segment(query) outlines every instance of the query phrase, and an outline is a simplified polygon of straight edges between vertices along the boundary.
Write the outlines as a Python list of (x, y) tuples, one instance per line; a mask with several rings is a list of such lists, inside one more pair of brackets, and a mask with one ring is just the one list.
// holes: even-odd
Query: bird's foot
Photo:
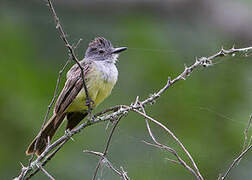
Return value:
[(93, 104), (94, 106), (94, 101), (89, 97), (87, 98), (86, 99), (86, 107), (87, 105), (90, 111), (92, 110), (92, 108)]

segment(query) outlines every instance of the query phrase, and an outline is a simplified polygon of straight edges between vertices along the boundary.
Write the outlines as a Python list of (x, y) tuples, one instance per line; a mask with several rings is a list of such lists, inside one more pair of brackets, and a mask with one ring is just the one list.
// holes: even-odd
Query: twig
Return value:
[(185, 66), (185, 68), (183, 72), (175, 78), (172, 81), (170, 77), (169, 77), (166, 85), (156, 93), (155, 93), (151, 96), (142, 102), (143, 106), (144, 106), (148, 103), (152, 103), (164, 93), (169, 87), (175, 83), (180, 80), (186, 80), (187, 77), (190, 76), (193, 70), (200, 66), (207, 67), (211, 66), (213, 65), (212, 61), (217, 58), (229, 55), (233, 56), (234, 54), (239, 52), (241, 53), (245, 53), (245, 54), (246, 57), (250, 55), (246, 54), (247, 53), (250, 51), (252, 51), (252, 47), (241, 48), (237, 48), (237, 50), (234, 46), (230, 49), (226, 50), (222, 47), (220, 51), (213, 55), (208, 57), (202, 57), (198, 58), (196, 57), (195, 63), (188, 67)]
[[(182, 143), (174, 134), (174, 133), (161, 123), (145, 114), (145, 111), (142, 105), (140, 104), (141, 107), (143, 112), (138, 111), (140, 110), (133, 109), (131, 110), (145, 117), (146, 121), (146, 123), (149, 134), (154, 142), (159, 148), (166, 149), (169, 151), (177, 158), (181, 165), (182, 165), (190, 171), (197, 179), (202, 180), (203, 180), (203, 178), (197, 166), (189, 152), (187, 150)], [(171, 135), (172, 137), (179, 145), (186, 154), (190, 160), (195, 170), (195, 171), (185, 163), (175, 150), (170, 147), (164, 145), (158, 142), (154, 136), (150, 128), (150, 126), (147, 120), (147, 119), (153, 122), (158, 125)]]
[(118, 105), (111, 107), (100, 112), (94, 115), (95, 118), (102, 115), (112, 111), (114, 111), (114, 112), (118, 110), (123, 106), (121, 105)]
[(227, 171), (225, 173), (221, 178), (221, 180), (224, 180), (228, 175), (232, 169), (233, 167), (234, 169), (234, 167), (240, 160), (241, 159), (242, 159), (249, 150), (252, 149), (252, 143), (249, 147), (248, 145), (248, 148), (245, 149), (232, 163), (229, 167)]
[[(41, 128), (39, 132), (38, 137), (36, 141), (34, 146), (34, 150), (36, 149), (37, 145), (38, 142), (41, 136), (41, 134), (46, 122), (47, 122), (50, 110), (51, 110), (52, 106), (54, 103), (56, 99), (58, 92), (60, 81), (61, 83), (62, 74), (69, 63), (70, 61), (70, 59), (68, 59), (60, 71), (59, 70), (56, 86), (54, 92), (53, 98), (52, 99), (49, 105), (48, 106), (47, 111), (42, 124)], [(18, 178), (21, 180), (25, 177), (25, 176), (27, 172), (31, 167), (32, 169), (31, 165), (32, 161), (34, 158), (34, 154), (32, 154), (29, 160), (28, 166), (25, 171), (21, 173), (23, 175)]]
[(108, 168), (112, 169), (115, 173), (123, 178), (123, 179), (128, 180), (129, 180), (129, 177), (128, 177), (126, 172), (124, 171), (122, 167), (120, 168), (122, 172), (114, 167), (113, 166), (111, 162), (102, 154), (104, 153), (94, 151), (86, 150), (85, 150), (82, 152), (93, 154), (98, 156), (102, 159), (101, 162), (105, 162), (107, 164)]
[(164, 158), (167, 160), (175, 164), (182, 164), (180, 162), (169, 158)]
[[(230, 54), (230, 55), (234, 53), (235, 52), (243, 52), (245, 53), (252, 50), (252, 47), (251, 47), (236, 49), (234, 47), (229, 50), (222, 50), (217, 53), (214, 55), (207, 58), (205, 57), (200, 58), (196, 58), (196, 60), (194, 64), (193, 64), (189, 67), (185, 67), (185, 70), (175, 78), (172, 81), (169, 77), (165, 86), (156, 93), (155, 93), (140, 103), (144, 106), (143, 107), (148, 104), (152, 105), (154, 101), (160, 97), (169, 87), (185, 77), (185, 76), (189, 76), (193, 71), (196, 68), (202, 66), (206, 67), (210, 66), (215, 58), (223, 56), (223, 51), (226, 55)], [(84, 128), (97, 123), (107, 121), (119, 116), (123, 114), (127, 114), (130, 109), (131, 111), (131, 107), (126, 107), (120, 104), (121, 108), (120, 108), (116, 111), (109, 114), (106, 114), (100, 117), (101, 116), (95, 116), (96, 118), (91, 122), (85, 122), (80, 125), (76, 128), (72, 130), (68, 136), (64, 135), (57, 140), (49, 146), (47, 146), (45, 150), (33, 163), (37, 163), (41, 161), (51, 150), (63, 142), (66, 143), (70, 137), (79, 132)], [(32, 169), (28, 168), (26, 169), (22, 168), (22, 170), (19, 176), (17, 177), (23, 177)], [(142, 108), (139, 106), (134, 108), (138, 109)]]
[(40, 170), (41, 168), (41, 170), (49, 179), (54, 180), (55, 180), (54, 177), (49, 174), (41, 165), (37, 165)]
[[(131, 108), (120, 105), (121, 107), (116, 111), (109, 114), (104, 114), (106, 115), (96, 117), (92, 122), (85, 122), (80, 125), (76, 128), (72, 130), (68, 136), (64, 135), (57, 140), (49, 146), (47, 146), (45, 150), (33, 163), (37, 163), (41, 161), (51, 150), (63, 142), (66, 143), (70, 137), (77, 133), (81, 131), (82, 129), (100, 122), (102, 122), (110, 120), (123, 114), (127, 114), (130, 109), (131, 111)], [(222, 52), (222, 49), (221, 51), (212, 56), (209, 57), (196, 58), (196, 62), (189, 67), (186, 67), (184, 71), (175, 78), (172, 81), (169, 77), (165, 86), (156, 93), (155, 93), (140, 103), (144, 106), (143, 107), (148, 104), (152, 105), (155, 100), (159, 98), (170, 86), (174, 84), (180, 80), (186, 78), (182, 78), (186, 75), (189, 76), (193, 71), (196, 68), (202, 66), (207, 67), (211, 65), (213, 60), (218, 57), (222, 56), (220, 52)], [(252, 47), (251, 47), (236, 49), (235, 50), (234, 47), (231, 49), (224, 52), (230, 52), (227, 54), (231, 54), (235, 52), (244, 52), (244, 53), (252, 50)], [(31, 169), (29, 168), (26, 169), (22, 168), (22, 170), (19, 176), (17, 177), (23, 177), (22, 174), (26, 175)], [(139, 105), (138, 107), (134, 107), (139, 109), (141, 108)]]
[[(41, 162), (44, 157), (49, 154), (51, 150), (58, 146), (57, 151), (75, 134), (81, 131), (82, 129), (100, 122), (108, 121), (109, 120), (114, 119), (120, 115), (125, 116), (132, 107), (126, 107), (126, 108), (121, 105), (116, 111), (109, 114), (104, 115), (100, 117), (100, 115), (115, 109), (111, 108), (106, 111), (102, 112), (99, 116), (95, 116), (95, 118), (93, 121), (85, 122), (80, 125), (76, 128), (61, 137), (53, 143), (46, 147), (45, 151), (34, 161), (30, 160), (29, 166), (23, 167), (20, 174), (16, 179), (22, 179), (32, 170), (32, 165), (35, 165)], [(217, 53), (209, 57), (205, 57), (197, 58), (194, 64), (189, 67), (185, 67), (185, 69), (182, 73), (172, 80), (169, 77), (166, 85), (156, 93), (151, 96), (143, 101), (141, 103), (143, 107), (148, 104), (152, 104), (158, 98), (172, 85), (180, 80), (185, 80), (192, 72), (196, 68), (200, 66), (208, 67), (208, 66), (212, 65), (212, 60), (218, 57), (229, 55), (233, 55), (238, 52), (246, 53), (245, 54), (246, 57), (249, 56), (248, 51), (252, 51), (252, 47), (249, 47), (237, 49), (233, 46), (231, 49), (227, 50), (222, 49)], [(56, 24), (56, 28), (57, 28), (60, 34), (61, 39), (64, 41), (65, 45), (68, 49), (71, 60), (72, 58), (81, 70), (81, 75), (83, 82), (83, 86), (86, 94), (87, 100), (86, 105), (88, 106), (90, 115), (92, 110), (91, 105), (92, 101), (89, 96), (86, 85), (82, 66), (80, 64), (76, 56), (74, 51), (75, 47), (71, 46), (68, 41), (61, 25), (58, 17), (50, 0), (48, 0), (48, 5)], [(134, 109), (141, 109), (141, 107), (139, 106)], [(49, 161), (45, 161), (44, 165)], [(53, 154), (50, 159), (55, 155)]]
[(121, 173), (123, 177), (124, 180), (130, 180), (130, 178), (128, 176), (126, 170), (125, 172), (122, 166), (119, 168), (121, 169)]
[(248, 132), (251, 126), (252, 120), (252, 115), (251, 113), (247, 126), (244, 131), (244, 140), (242, 152), (243, 151), (247, 148), (245, 147), (250, 145), (250, 143), (251, 137), (249, 140), (248, 137)]
[[(145, 117), (146, 124), (147, 128), (148, 131), (150, 136), (154, 142), (157, 147), (163, 149), (165, 149), (172, 153), (178, 160), (179, 161), (170, 160), (170, 159), (168, 160), (174, 163), (175, 162), (180, 164), (190, 171), (197, 179), (201, 180), (201, 179), (203, 180), (203, 178), (199, 172), (200, 171), (196, 169), (197, 173), (189, 166), (187, 164), (177, 153), (173, 148), (166, 146), (158, 142), (154, 136), (151, 130), (148, 120), (149, 119)], [(138, 96), (136, 99), (135, 105), (138, 103), (141, 108), (143, 112), (144, 115), (146, 115), (145, 109), (144, 108), (141, 102), (140, 103)], [(164, 129), (164, 127), (163, 123), (161, 127)], [(188, 157), (190, 158), (190, 153)], [(170, 135), (169, 131), (168, 132)], [(175, 140), (177, 139), (176, 137)], [(183, 147), (182, 148), (183, 150)], [(196, 167), (197, 169), (197, 166)]]
[(243, 147), (242, 151), (236, 159), (234, 159), (230, 166), (229, 166), (227, 170), (222, 177), (222, 174), (219, 175), (218, 180), (223, 180), (227, 177), (230, 172), (234, 167), (236, 165), (240, 162), (240, 161), (251, 148), (252, 150), (252, 143), (251, 145), (250, 141), (247, 141), (248, 137), (248, 132), (251, 125), (252, 118), (252, 114), (249, 119), (248, 124), (244, 131), (244, 137), (245, 135), (244, 140)]
[[(48, 108), (45, 116), (44, 119), (43, 123), (39, 132), (38, 137), (36, 140), (34, 147), (34, 149), (35, 151), (37, 147), (37, 143), (38, 143), (41, 136), (41, 134), (46, 122), (47, 122), (49, 115), (51, 109), (53, 104), (54, 104), (58, 93), (59, 85), (61, 81), (62, 74), (66, 68), (69, 63), (70, 63), (70, 59), (68, 59), (60, 71), (59, 70), (56, 86), (54, 92), (53, 98), (52, 99), (49, 105), (48, 104)], [(29, 167), (34, 157), (34, 155), (33, 153), (29, 161)]]
[[(85, 83), (84, 76), (83, 68), (80, 64), (75, 54), (74, 49), (78, 46), (82, 39), (81, 39), (77, 42), (76, 46), (72, 47), (67, 40), (65, 32), (64, 32), (53, 6), (51, 0), (48, 0), (48, 6), (52, 13), (56, 24), (56, 28), (58, 29), (60, 34), (61, 34), (61, 38), (64, 42), (69, 51), (69, 57), (70, 57), (63, 67), (59, 72), (59, 73), (56, 86), (53, 97), (48, 107), (45, 117), (37, 138), (34, 147), (34, 151), (37, 147), (37, 145), (41, 136), (42, 131), (48, 119), (49, 113), (56, 99), (58, 91), (61, 78), (62, 74), (69, 63), (72, 58), (78, 65), (81, 70), (81, 76), (83, 81), (83, 85), (86, 95), (86, 104), (88, 107), (89, 112), (91, 115), (91, 99), (89, 96), (87, 88)], [(33, 153), (30, 158), (27, 170), (28, 170), (33, 167), (31, 167), (32, 160), (34, 159), (34, 153)], [(19, 178), (22, 180), (25, 176), (28, 171), (26, 171), (26, 173), (20, 173), (24, 175)]]
[(61, 27), (60, 21), (56, 13), (52, 3), (51, 0), (48, 0), (48, 5), (54, 19), (55, 20), (56, 28), (59, 31), (61, 39), (64, 41), (65, 45), (68, 49), (69, 53), (69, 55), (71, 58), (78, 66), (81, 70), (81, 75), (83, 83), (83, 85), (86, 95), (86, 104), (88, 107), (89, 113), (91, 113), (92, 108), (92, 104), (93, 102), (90, 97), (88, 93), (88, 90), (85, 81), (84, 72), (83, 68), (79, 62), (75, 54), (74, 47), (71, 46), (68, 41), (66, 37), (66, 35), (64, 31), (62, 25)]
[[(65, 142), (64, 140), (57, 148), (44, 159), (42, 163), (42, 166), (45, 166), (46, 163), (52, 159), (52, 156), (53, 158), (55, 154), (61, 149)], [(40, 169), (37, 169), (26, 178), (25, 179), (27, 180), (32, 178)]]
[(121, 115), (114, 123), (113, 127), (112, 128), (109, 136), (104, 150), (102, 154), (103, 155), (100, 159), (96, 167), (92, 180), (95, 180), (100, 166), (102, 161), (103, 161), (104, 158), (107, 154), (110, 143), (116, 127), (117, 127), (117, 126), (119, 122), (123, 116)]

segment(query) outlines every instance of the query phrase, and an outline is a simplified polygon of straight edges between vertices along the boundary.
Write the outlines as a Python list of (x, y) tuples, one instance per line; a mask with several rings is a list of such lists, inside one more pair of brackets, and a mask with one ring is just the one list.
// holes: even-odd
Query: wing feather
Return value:
[[(81, 75), (81, 71), (77, 64), (76, 64), (68, 71), (67, 75), (67, 79), (65, 83), (64, 87), (61, 92), (57, 100), (54, 111), (55, 114), (60, 114), (65, 112), (65, 111), (73, 101), (83, 87), (83, 83)], [(80, 63), (82, 66), (84, 70), (84, 77), (85, 77), (87, 73), (90, 66), (89, 67), (89, 63), (86, 63), (82, 61)]]

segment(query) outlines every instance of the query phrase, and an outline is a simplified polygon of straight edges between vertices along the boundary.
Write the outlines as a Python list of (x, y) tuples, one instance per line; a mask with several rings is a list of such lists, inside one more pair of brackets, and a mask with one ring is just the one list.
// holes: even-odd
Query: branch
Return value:
[[(141, 102), (141, 106), (137, 105), (133, 107), (120, 105), (115, 108), (111, 108), (95, 115), (95, 119), (92, 121), (88, 121), (83, 123), (76, 128), (67, 133), (58, 139), (53, 143), (47, 146), (45, 150), (37, 159), (33, 161), (33, 156), (29, 161), (29, 165), (26, 167), (23, 166), (19, 175), (16, 179), (22, 180), (31, 170), (35, 170), (34, 171), (33, 175), (27, 178), (31, 177), (37, 173), (41, 169), (37, 167), (42, 161), (42, 167), (54, 157), (54, 156), (64, 145), (74, 134), (79, 133), (83, 129), (94, 124), (115, 119), (121, 116), (121, 117), (125, 116), (131, 110), (138, 110), (147, 105), (148, 104), (152, 105), (155, 100), (159, 98), (170, 86), (174, 84), (180, 80), (186, 80), (187, 77), (190, 76), (193, 70), (201, 66), (206, 67), (213, 65), (212, 61), (216, 58), (229, 55), (233, 56), (237, 54), (234, 53), (243, 53), (245, 57), (250, 56), (249, 52), (252, 50), (252, 47), (249, 47), (237, 49), (233, 47), (227, 50), (222, 49), (214, 55), (207, 57), (196, 58), (195, 63), (188, 67), (185, 67), (184, 71), (175, 78), (173, 79), (169, 78), (165, 86), (157, 92), (152, 95), (148, 98)], [(89, 112), (91, 115), (91, 105), (92, 101), (89, 96), (86, 85), (82, 66), (80, 64), (75, 54), (74, 47), (70, 45), (68, 41), (61, 25), (58, 17), (50, 0), (48, 0), (48, 5), (54, 19), (61, 38), (64, 42), (68, 50), (70, 58), (78, 65), (81, 70), (81, 75), (83, 82), (83, 87), (84, 87), (87, 99), (86, 105), (89, 107)], [(48, 107), (48, 111), (45, 118), (42, 128), (48, 118), (48, 114), (55, 99), (57, 95), (55, 93), (53, 97), (52, 101)], [(58, 82), (61, 78), (61, 74), (65, 68), (60, 71), (56, 87), (55, 92), (57, 92), (58, 88)], [(49, 154), (56, 146), (57, 148), (53, 153)], [(115, 111), (107, 115), (105, 114), (111, 111)], [(197, 170), (196, 164), (193, 164), (194, 168)], [(45, 158), (44, 162), (42, 160)]]
[(108, 138), (104, 151), (102, 154), (102, 155), (96, 167), (92, 180), (95, 180), (99, 169), (102, 162), (105, 158), (105, 157), (107, 154), (110, 143), (116, 127), (117, 127), (117, 126), (119, 122), (123, 116), (121, 115), (114, 123), (113, 127)]
[(41, 170), (49, 179), (54, 180), (55, 180), (54, 177), (49, 174), (41, 165), (37, 165), (40, 170), (41, 168)]
[(90, 113), (92, 108), (91, 105), (92, 107), (91, 101), (93, 104), (93, 102), (90, 97), (88, 93), (87, 87), (85, 81), (84, 72), (83, 68), (79, 62), (75, 54), (74, 47), (71, 46), (68, 41), (66, 37), (66, 33), (64, 32), (63, 28), (60, 23), (60, 21), (55, 11), (52, 3), (51, 0), (48, 0), (48, 5), (54, 19), (55, 20), (56, 28), (59, 31), (61, 39), (64, 41), (65, 45), (68, 49), (69, 55), (71, 58), (78, 66), (81, 70), (81, 75), (83, 83), (83, 87), (85, 91), (86, 95), (86, 105), (88, 106), (89, 112)]
[(219, 175), (218, 180), (222, 180), (226, 179), (231, 170), (235, 167), (246, 154), (251, 148), (252, 150), (252, 145), (250, 140), (247, 140), (249, 128), (250, 128), (252, 119), (252, 114), (249, 119), (248, 124), (244, 131), (244, 142), (242, 151), (237, 158), (233, 160), (233, 161), (227, 170), (222, 177), (222, 174)]
[[(55, 102), (58, 92), (60, 81), (61, 83), (62, 74), (66, 68), (69, 63), (70, 63), (70, 59), (68, 59), (60, 71), (59, 70), (56, 86), (55, 88), (53, 97), (49, 105), (48, 106), (46, 114), (44, 118), (44, 120), (40, 129), (37, 140), (36, 141), (34, 147), (34, 149), (36, 149), (39, 138), (40, 139), (42, 131), (44, 127), (46, 122), (47, 122), (50, 110), (51, 110), (52, 106)], [(20, 173), (19, 179), (22, 180), (25, 176), (28, 170), (32, 168), (31, 165), (32, 161), (34, 158), (34, 154), (32, 154), (29, 160), (29, 163), (27, 168), (24, 168), (23, 166), (22, 170), (21, 175)]]
[[(101, 163), (105, 163), (104, 164), (106, 163), (107, 167), (111, 169), (118, 175), (120, 176), (125, 180), (130, 180), (130, 179), (127, 175), (126, 173), (122, 168), (121, 166), (121, 171), (117, 169), (114, 167), (113, 166), (111, 162), (102, 154), (104, 153), (98, 152), (93, 151), (85, 150), (83, 152), (92, 154), (96, 155), (100, 157)], [(99, 162), (100, 164), (100, 161)]]
[[(148, 131), (150, 136), (154, 142), (156, 146), (162, 149), (165, 149), (172, 153), (177, 159), (181, 165), (182, 165), (187, 169), (199, 180), (203, 180), (203, 178), (197, 166), (189, 152), (187, 150), (182, 143), (174, 134), (174, 133), (161, 123), (145, 114), (145, 111), (141, 103), (138, 103), (142, 108), (143, 113), (138, 110), (133, 108), (132, 111), (133, 111), (141, 115), (146, 119), (146, 123)], [(185, 153), (190, 160), (194, 168), (194, 170), (184, 162), (180, 156), (179, 156), (175, 150), (170, 147), (164, 145), (158, 142), (154, 136), (152, 132), (149, 124), (147, 120), (147, 119), (153, 122), (159, 126), (167, 132), (179, 145)], [(138, 102), (138, 97), (137, 100)], [(147, 144), (149, 144), (148, 142)]]
[(252, 143), (251, 142), (252, 137), (251, 136), (249, 140), (248, 137), (248, 133), (252, 123), (252, 115), (251, 113), (247, 126), (244, 131), (244, 140), (242, 152), (246, 149), (246, 146), (248, 146)]
[(187, 77), (190, 76), (193, 71), (194, 70), (200, 66), (207, 67), (212, 66), (213, 64), (213, 60), (217, 59), (216, 58), (225, 56), (229, 55), (233, 57), (237, 54), (234, 53), (244, 53), (244, 56), (247, 57), (251, 55), (252, 54), (247, 54), (252, 51), (252, 47), (240, 48), (236, 49), (234, 46), (230, 49), (226, 50), (222, 47), (220, 51), (213, 55), (208, 57), (203, 57), (197, 58), (196, 56), (196, 60), (195, 63), (188, 67), (185, 66), (185, 68), (183, 72), (175, 78), (172, 81), (169, 76), (166, 86), (165, 86), (156, 93), (155, 93), (147, 99), (142, 102), (143, 106), (148, 103), (152, 103), (164, 93), (169, 87), (175, 83), (180, 80), (186, 80)]
[[(157, 92), (153, 94), (148, 98), (142, 101), (141, 103), (144, 108), (147, 104), (152, 105), (155, 100), (159, 98), (171, 85), (173, 85), (180, 80), (184, 80), (197, 68), (202, 66), (204, 67), (208, 67), (214, 64), (211, 62), (218, 57), (222, 57), (224, 56), (231, 55), (237, 52), (245, 53), (245, 57), (247, 57), (247, 53), (252, 50), (252, 47), (248, 47), (244, 48), (236, 49), (233, 46), (231, 49), (227, 50), (221, 50), (214, 55), (207, 57), (196, 58), (196, 59), (195, 63), (188, 67), (185, 67), (184, 71), (172, 80), (168, 76), (168, 80), (165, 86)], [(83, 123), (74, 129), (69, 132), (69, 133), (64, 135), (58, 139), (53, 143), (46, 147), (45, 151), (34, 161), (33, 160), (33, 164), (39, 163), (50, 151), (62, 143), (64, 144), (60, 147), (62, 148), (63, 146), (69, 139), (71, 137), (75, 134), (80, 132), (83, 129), (94, 124), (107, 121), (112, 120), (116, 118), (121, 115), (126, 116), (128, 112), (132, 109), (132, 108), (133, 107), (120, 105), (118, 110), (109, 114), (99, 113), (103, 115), (102, 116), (98, 116), (94, 115), (95, 119), (92, 121), (88, 121)], [(31, 171), (31, 166), (26, 169), (22, 168), (22, 170), (19, 176), (17, 177), (23, 177), (29, 172)], [(139, 105), (134, 107), (136, 109), (141, 109), (141, 105), (140, 107)], [(109, 112), (111, 108), (107, 110), (109, 111), (105, 110), (102, 112)], [(25, 174), (24, 176), (20, 175)]]

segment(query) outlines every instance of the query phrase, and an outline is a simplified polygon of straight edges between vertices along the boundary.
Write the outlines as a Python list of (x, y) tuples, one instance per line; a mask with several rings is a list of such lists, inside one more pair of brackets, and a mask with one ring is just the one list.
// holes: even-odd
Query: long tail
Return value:
[(48, 138), (49, 136), (50, 141), (59, 127), (61, 123), (62, 123), (65, 116), (65, 114), (61, 114), (63, 115), (53, 115), (50, 119), (46, 124), (43, 129), (41, 133), (41, 135), (38, 142), (37, 143), (36, 149), (34, 149), (35, 144), (38, 137), (38, 134), (29, 146), (26, 151), (26, 154), (29, 155), (34, 153), (38, 156), (43, 152), (46, 147), (48, 143)]

